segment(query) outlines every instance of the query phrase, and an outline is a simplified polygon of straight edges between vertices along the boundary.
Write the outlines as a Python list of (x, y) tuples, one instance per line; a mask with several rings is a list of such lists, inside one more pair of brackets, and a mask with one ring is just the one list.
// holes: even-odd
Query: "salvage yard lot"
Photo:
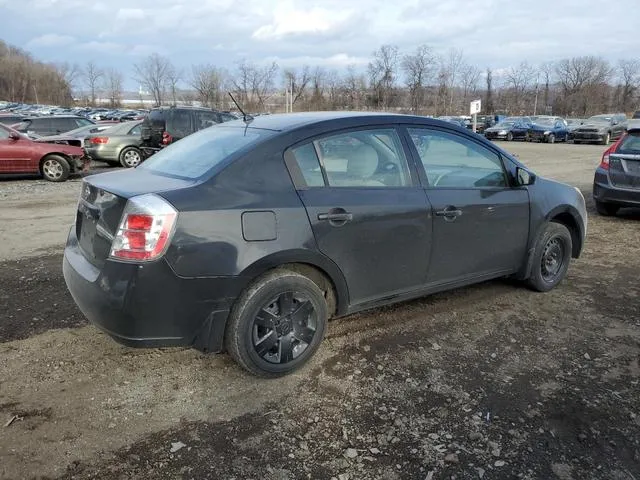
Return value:
[(591, 183), (603, 146), (504, 143), (537, 173), (578, 186), (587, 199), (590, 224), (583, 256), (571, 265), (566, 281), (550, 293), (540, 295), (510, 281), (495, 281), (341, 319), (330, 323), (328, 337), (309, 366), (281, 380), (259, 380), (244, 373), (224, 355), (207, 356), (190, 349), (137, 350), (121, 347), (86, 323), (66, 291), (61, 272), (63, 243), (74, 214), (80, 179), (56, 185), (37, 180), (0, 180), (0, 459), (0, 478), (268, 478), (385, 479), (415, 478), (640, 479), (640, 211), (624, 210), (615, 219), (596, 216), (590, 196)]

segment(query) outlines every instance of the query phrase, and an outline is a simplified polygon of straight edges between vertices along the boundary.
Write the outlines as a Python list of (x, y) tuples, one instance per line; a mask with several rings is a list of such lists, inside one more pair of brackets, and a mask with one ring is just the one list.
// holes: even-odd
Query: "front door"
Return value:
[(376, 129), (346, 131), (322, 137), (290, 149), (287, 154), (287, 162), (308, 215), (319, 250), (332, 260), (341, 270), (347, 282), (351, 305), (361, 304), (419, 288), (425, 283), (431, 242), (431, 223), (430, 208), (423, 190), (418, 185), (415, 170), (409, 167), (399, 135), (393, 127)]
[(18, 139), (9, 138), (9, 131), (0, 126), (0, 173), (27, 173), (34, 170), (31, 165), (29, 154), (31, 148), (27, 144), (27, 140), (22, 138)]
[(409, 133), (420, 158), (428, 185), (426, 191), (433, 210), (433, 248), (429, 267), (428, 280), (430, 284), (453, 283), (470, 279), (512, 273), (520, 267), (525, 258), (529, 229), (529, 198), (527, 188), (513, 188), (509, 186), (500, 155), (482, 144), (464, 136), (442, 130), (423, 128), (410, 128)]

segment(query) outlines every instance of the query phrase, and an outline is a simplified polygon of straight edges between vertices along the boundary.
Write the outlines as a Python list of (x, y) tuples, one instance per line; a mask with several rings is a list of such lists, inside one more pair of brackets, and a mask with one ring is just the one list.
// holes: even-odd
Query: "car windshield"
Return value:
[(612, 118), (611, 116), (606, 116), (596, 115), (598, 116), (593, 116), (588, 119), (587, 122), (590, 123), (610, 123)]
[(182, 178), (195, 179), (200, 178), (217, 165), (235, 153), (271, 135), (269, 131), (247, 128), (231, 128), (223, 126), (213, 126), (191, 135), (170, 145), (154, 155), (142, 164), (140, 168), (163, 174)]
[(534, 123), (538, 125), (547, 126), (553, 126), (555, 122), (555, 119), (546, 117), (538, 117), (535, 121)]

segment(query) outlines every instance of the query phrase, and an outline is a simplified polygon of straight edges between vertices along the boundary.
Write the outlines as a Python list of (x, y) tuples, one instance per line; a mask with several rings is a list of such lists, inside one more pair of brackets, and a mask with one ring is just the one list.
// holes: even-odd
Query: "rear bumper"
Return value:
[(619, 188), (611, 185), (606, 171), (598, 168), (595, 175), (593, 189), (593, 196), (594, 200), (604, 203), (609, 203), (618, 205), (624, 207), (640, 207), (640, 190)]
[(66, 284), (76, 304), (90, 322), (124, 345), (138, 347), (192, 346), (203, 351), (217, 352), (223, 349), (224, 330), (229, 311), (240, 289), (239, 277), (185, 278), (177, 276), (164, 259), (146, 264), (137, 264), (106, 260), (100, 268), (89, 262), (80, 248), (72, 228), (65, 250), (63, 262), (63, 272)]
[(85, 147), (84, 149), (86, 154), (91, 160), (100, 161), (109, 161), (113, 162), (115, 161), (119, 161), (118, 154), (119, 156), (119, 151), (108, 149), (97, 148)]

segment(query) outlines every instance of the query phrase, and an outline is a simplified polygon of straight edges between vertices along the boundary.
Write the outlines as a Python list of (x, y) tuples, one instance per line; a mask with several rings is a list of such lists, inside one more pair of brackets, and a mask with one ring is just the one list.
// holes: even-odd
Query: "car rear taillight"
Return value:
[(90, 143), (93, 144), (107, 144), (109, 140), (109, 138), (107, 137), (93, 137), (90, 139)]
[(169, 133), (165, 131), (162, 135), (162, 144), (164, 145), (168, 145), (172, 142), (173, 138), (172, 137)]
[(167, 202), (155, 194), (147, 194), (129, 199), (123, 213), (119, 227), (111, 246), (110, 256), (117, 259), (141, 261), (150, 261), (162, 257), (170, 242), (177, 216), (177, 211)]
[(610, 167), (610, 154), (615, 153), (618, 147), (627, 134), (623, 135), (613, 144), (604, 152), (599, 167), (607, 171)]

